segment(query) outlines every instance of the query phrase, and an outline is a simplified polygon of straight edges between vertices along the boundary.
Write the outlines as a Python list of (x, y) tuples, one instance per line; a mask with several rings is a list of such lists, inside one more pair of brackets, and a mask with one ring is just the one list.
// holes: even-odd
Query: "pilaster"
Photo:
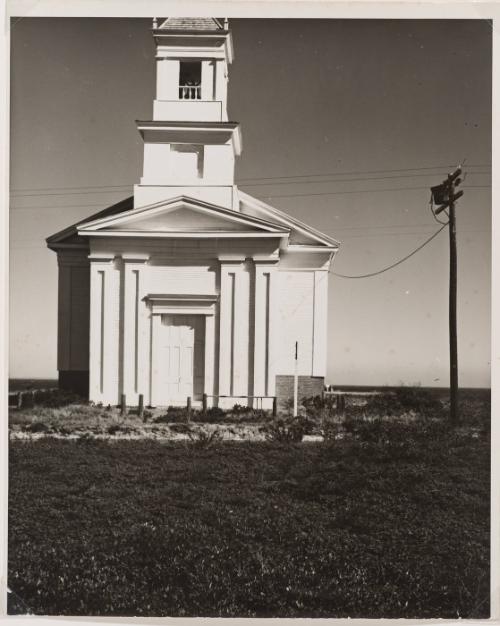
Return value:
[[(244, 257), (237, 255), (227, 255), (219, 257), (220, 267), (220, 304), (219, 357), (219, 395), (229, 396), (246, 395), (243, 378), (244, 370), (245, 338), (248, 346), (248, 334), (244, 335), (244, 316), (242, 284), (242, 279)], [(235, 402), (230, 399), (219, 404), (228, 406)]]
[(130, 255), (122, 254), (123, 276), (122, 286), (123, 292), (121, 301), (122, 305), (123, 328), (122, 349), (123, 392), (126, 396), (127, 405), (137, 405), (139, 394), (146, 395), (147, 383), (147, 377), (146, 372), (148, 357), (146, 350), (148, 329), (147, 322), (147, 309), (142, 299), (146, 295), (145, 284), (145, 267), (150, 255)]
[(254, 343), (254, 396), (275, 396), (275, 386), (274, 363), (276, 357), (274, 344), (275, 326), (273, 309), (274, 289), (274, 283), (273, 279), (278, 258), (264, 258), (254, 257), (255, 284)]
[[(214, 395), (214, 375), (215, 353), (215, 318), (213, 314), (209, 315), (205, 315), (205, 346), (204, 379), (204, 393), (210, 396)], [(210, 405), (213, 402), (211, 396), (209, 400)]]
[(89, 400), (96, 402), (101, 402), (105, 404), (118, 404), (118, 387), (117, 383), (118, 375), (119, 327), (119, 273), (115, 268), (114, 255), (90, 255), (89, 257), (91, 263), (90, 272), (91, 276), (90, 293), (90, 334), (89, 357)]

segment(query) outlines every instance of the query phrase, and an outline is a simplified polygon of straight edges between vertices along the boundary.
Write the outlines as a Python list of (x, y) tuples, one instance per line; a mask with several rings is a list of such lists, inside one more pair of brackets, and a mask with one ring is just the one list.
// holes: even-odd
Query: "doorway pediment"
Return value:
[(218, 299), (218, 294), (149, 294), (142, 299), (150, 306), (153, 315), (177, 314), (186, 315), (194, 315), (192, 314), (211, 316), (215, 314), (215, 305)]

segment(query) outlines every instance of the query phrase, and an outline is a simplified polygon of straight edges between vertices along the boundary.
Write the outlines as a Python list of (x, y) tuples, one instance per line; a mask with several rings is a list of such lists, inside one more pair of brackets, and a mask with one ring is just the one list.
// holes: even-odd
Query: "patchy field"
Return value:
[(480, 618), (489, 615), (489, 436), (484, 428), (462, 428), (451, 432), (441, 420), (404, 422), (350, 421), (341, 439), (334, 436), (321, 443), (221, 442), (206, 447), (202, 442), (100, 441), (86, 437), (71, 441), (46, 438), (36, 441), (10, 441), (9, 559), (10, 613), (30, 611), (35, 614), (185, 616)]

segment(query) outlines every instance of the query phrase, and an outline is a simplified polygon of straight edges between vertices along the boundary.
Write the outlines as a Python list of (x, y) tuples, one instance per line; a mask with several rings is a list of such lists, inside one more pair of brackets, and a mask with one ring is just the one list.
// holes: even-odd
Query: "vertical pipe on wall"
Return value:
[(230, 317), (230, 395), (233, 395), (234, 391), (234, 372), (235, 350), (235, 277), (235, 273), (229, 273), (230, 283), (230, 296), (231, 300)]
[(105, 292), (105, 271), (99, 271), (98, 273), (100, 277), (100, 355), (99, 360), (100, 372), (99, 376), (100, 384), (100, 392), (102, 395), (104, 388), (104, 341), (105, 315), (105, 304), (104, 300)]
[(264, 395), (269, 395), (269, 325), (270, 313), (269, 309), (270, 299), (270, 275), (271, 274), (267, 273), (264, 275), (265, 279), (265, 350), (265, 362), (264, 366), (265, 380)]
[(138, 361), (139, 347), (138, 338), (139, 304), (139, 270), (133, 270), (134, 276), (135, 274), (134, 295), (135, 310), (134, 313), (134, 390), (136, 394), (138, 391)]

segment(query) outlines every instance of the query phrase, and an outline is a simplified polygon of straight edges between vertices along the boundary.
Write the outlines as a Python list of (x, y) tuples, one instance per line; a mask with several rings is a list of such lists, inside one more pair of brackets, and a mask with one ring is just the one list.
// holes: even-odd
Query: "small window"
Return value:
[(185, 99), (192, 100), (201, 99), (201, 61), (180, 61), (179, 86), (179, 99)]
[(172, 172), (173, 176), (181, 180), (191, 180), (194, 178), (203, 178), (204, 150), (202, 145), (186, 144), (171, 144), (171, 154)]

